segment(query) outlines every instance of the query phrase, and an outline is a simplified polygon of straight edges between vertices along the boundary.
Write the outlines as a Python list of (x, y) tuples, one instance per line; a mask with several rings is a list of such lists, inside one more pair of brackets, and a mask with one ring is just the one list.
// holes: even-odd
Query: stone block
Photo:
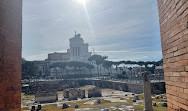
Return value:
[(38, 93), (36, 94), (35, 95), (35, 102), (44, 103), (49, 103), (56, 102), (58, 100), (58, 96), (57, 93)]
[(69, 92), (69, 96), (68, 100), (77, 100), (78, 96), (78, 94), (79, 94), (77, 89), (70, 89)]
[(69, 98), (69, 91), (68, 90), (64, 90), (63, 93), (63, 97), (65, 98)]
[(94, 87), (88, 90), (88, 98), (95, 97), (101, 97), (102, 96), (101, 89), (97, 87)]

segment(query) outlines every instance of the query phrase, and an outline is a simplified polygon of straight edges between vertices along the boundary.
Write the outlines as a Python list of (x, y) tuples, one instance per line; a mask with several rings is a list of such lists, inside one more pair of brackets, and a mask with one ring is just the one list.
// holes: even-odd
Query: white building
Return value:
[(56, 53), (58, 52), (48, 54), (48, 59), (47, 57), (46, 61), (51, 62), (63, 62), (74, 61), (87, 62), (89, 57), (90, 57), (92, 53), (88, 51), (89, 44), (88, 43), (84, 43), (84, 41), (81, 37), (81, 34), (75, 34), (75, 36), (74, 37), (69, 39), (70, 44), (69, 42), (69, 44), (70, 48), (66, 50), (68, 51), (65, 53)]
[(81, 34), (75, 34), (75, 36), (69, 39), (69, 49), (67, 49), (67, 52), (63, 53), (58, 52), (50, 53), (48, 54), (48, 58), (43, 61), (35, 61), (36, 64), (38, 68), (39, 72), (39, 74), (43, 75), (47, 74), (51, 76), (56, 76), (57, 72), (59, 74), (58, 76), (61, 76), (66, 74), (71, 75), (82, 73), (83, 74), (90, 74), (91, 72), (93, 73), (97, 73), (96, 71), (94, 72), (90, 70), (82, 69), (77, 70), (66, 67), (67, 71), (63, 71), (58, 68), (50, 68), (50, 65), (54, 63), (61, 62), (79, 61), (80, 62), (91, 63), (88, 60), (89, 56), (90, 58), (92, 53), (88, 51), (89, 44), (84, 42), (83, 38), (81, 38)]
[(91, 55), (91, 52), (88, 51), (89, 44), (88, 43), (84, 43), (84, 41), (81, 37), (81, 34), (75, 34), (75, 35), (74, 37), (69, 39), (70, 45), (69, 44), (70, 48), (70, 49), (67, 50), (70, 55), (70, 61), (79, 61), (86, 62)]

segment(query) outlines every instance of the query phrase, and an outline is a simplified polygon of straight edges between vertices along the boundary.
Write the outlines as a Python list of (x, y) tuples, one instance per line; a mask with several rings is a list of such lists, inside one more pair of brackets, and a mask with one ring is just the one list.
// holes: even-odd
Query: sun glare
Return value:
[(76, 0), (79, 2), (77, 3), (84, 4), (88, 1), (86, 0)]

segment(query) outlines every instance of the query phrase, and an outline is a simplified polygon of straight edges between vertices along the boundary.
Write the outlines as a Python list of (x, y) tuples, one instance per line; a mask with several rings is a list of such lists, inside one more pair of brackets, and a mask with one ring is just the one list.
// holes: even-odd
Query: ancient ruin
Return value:
[[(188, 110), (188, 96), (187, 77), (188, 73), (187, 54), (188, 53), (187, 46), (187, 31), (188, 29), (187, 24), (188, 20), (188, 16), (187, 10), (188, 4), (187, 0), (158, 0), (158, 4), (160, 25), (161, 40), (163, 56), (165, 81), (166, 85), (166, 89), (163, 87), (166, 91), (167, 96), (163, 95), (156, 98), (152, 97), (156, 103), (160, 101), (161, 104), (157, 104), (154, 105), (160, 107), (161, 105), (168, 108), (169, 111), (184, 111)], [(0, 76), (1, 83), (0, 86), (1, 91), (0, 100), (0, 110), (5, 111), (21, 111), (21, 62), (22, 40), (22, 0), (0, 0), (0, 49)], [(92, 83), (88, 82), (86, 83), (93, 84), (98, 87), (103, 88), (107, 88), (120, 90), (123, 91), (109, 94), (117, 98), (117, 94), (119, 95), (123, 94), (124, 99), (130, 101), (129, 99), (124, 97), (124, 95), (128, 95), (131, 99), (132, 95), (126, 92), (127, 91), (132, 92), (136, 90), (137, 93), (143, 93), (143, 88), (142, 90), (143, 85), (134, 83), (127, 83), (111, 81), (92, 80)], [(54, 84), (59, 83), (59, 81), (42, 81), (44, 82), (38, 81), (40, 82), (35, 82), (38, 86), (31, 82), (28, 88), (34, 90), (29, 94), (35, 94), (39, 86), (41, 88), (40, 90), (52, 90), (53, 93), (58, 91)], [(125, 101), (122, 102), (116, 101), (118, 99), (106, 98), (101, 99), (101, 104), (110, 105), (107, 103), (112, 103), (120, 105), (125, 105)], [(83, 86), (78, 83), (73, 81), (72, 85), (69, 81), (68, 86), (60, 86), (61, 90), (65, 89), (70, 86), (73, 87)], [(151, 89), (158, 89), (155, 91), (160, 91), (161, 85), (154, 87), (155, 83), (151, 83)], [(48, 85), (53, 84), (53, 85), (48, 87), (54, 87), (54, 89), (44, 89), (47, 87), (40, 84)], [(128, 110), (132, 108), (126, 107), (122, 106), (121, 110)], [(162, 103), (163, 99), (167, 98), (167, 103)], [(88, 101), (84, 101), (82, 105), (87, 104), (88, 106)], [(135, 103), (139, 103), (139, 102), (144, 100), (137, 100)], [(104, 93), (104, 94), (109, 92), (109, 90)], [(137, 95), (139, 96), (143, 97), (143, 95)], [(94, 107), (90, 104), (92, 109)], [(108, 107), (113, 109), (115, 107)], [(135, 104), (134, 103), (130, 102), (131, 104)], [(103, 108), (107, 110), (109, 109)]]
[(56, 102), (58, 100), (58, 96), (57, 93), (52, 93), (54, 92), (48, 93), (50, 92), (46, 93), (41, 93), (43, 92), (35, 94), (35, 102), (38, 103), (49, 103)]
[(72, 89), (65, 89), (63, 92), (64, 99), (73, 100), (77, 100), (79, 98), (83, 99), (84, 97), (85, 99), (85, 90), (83, 90), (75, 88), (70, 88)]
[(102, 96), (101, 91), (101, 89), (96, 87), (94, 87), (88, 90), (88, 98), (95, 97), (101, 97)]

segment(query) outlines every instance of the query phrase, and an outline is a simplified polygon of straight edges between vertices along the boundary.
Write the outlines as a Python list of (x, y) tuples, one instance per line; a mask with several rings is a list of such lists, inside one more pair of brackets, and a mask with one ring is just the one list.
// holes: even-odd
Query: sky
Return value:
[(158, 11), (157, 4), (157, 0), (88, 0), (84, 3), (80, 2), (80, 0), (23, 0), (23, 43), (22, 56), (27, 60), (43, 60), (47, 58), (48, 53), (57, 52), (65, 52), (69, 47), (69, 38), (72, 38), (74, 36), (75, 32), (80, 33), (85, 42), (85, 43), (89, 43), (89, 50), (93, 51), (94, 48), (96, 54), (109, 56), (108, 57), (109, 60), (118, 61), (122, 60), (145, 61), (156, 61), (162, 59), (161, 46), (159, 24)]

